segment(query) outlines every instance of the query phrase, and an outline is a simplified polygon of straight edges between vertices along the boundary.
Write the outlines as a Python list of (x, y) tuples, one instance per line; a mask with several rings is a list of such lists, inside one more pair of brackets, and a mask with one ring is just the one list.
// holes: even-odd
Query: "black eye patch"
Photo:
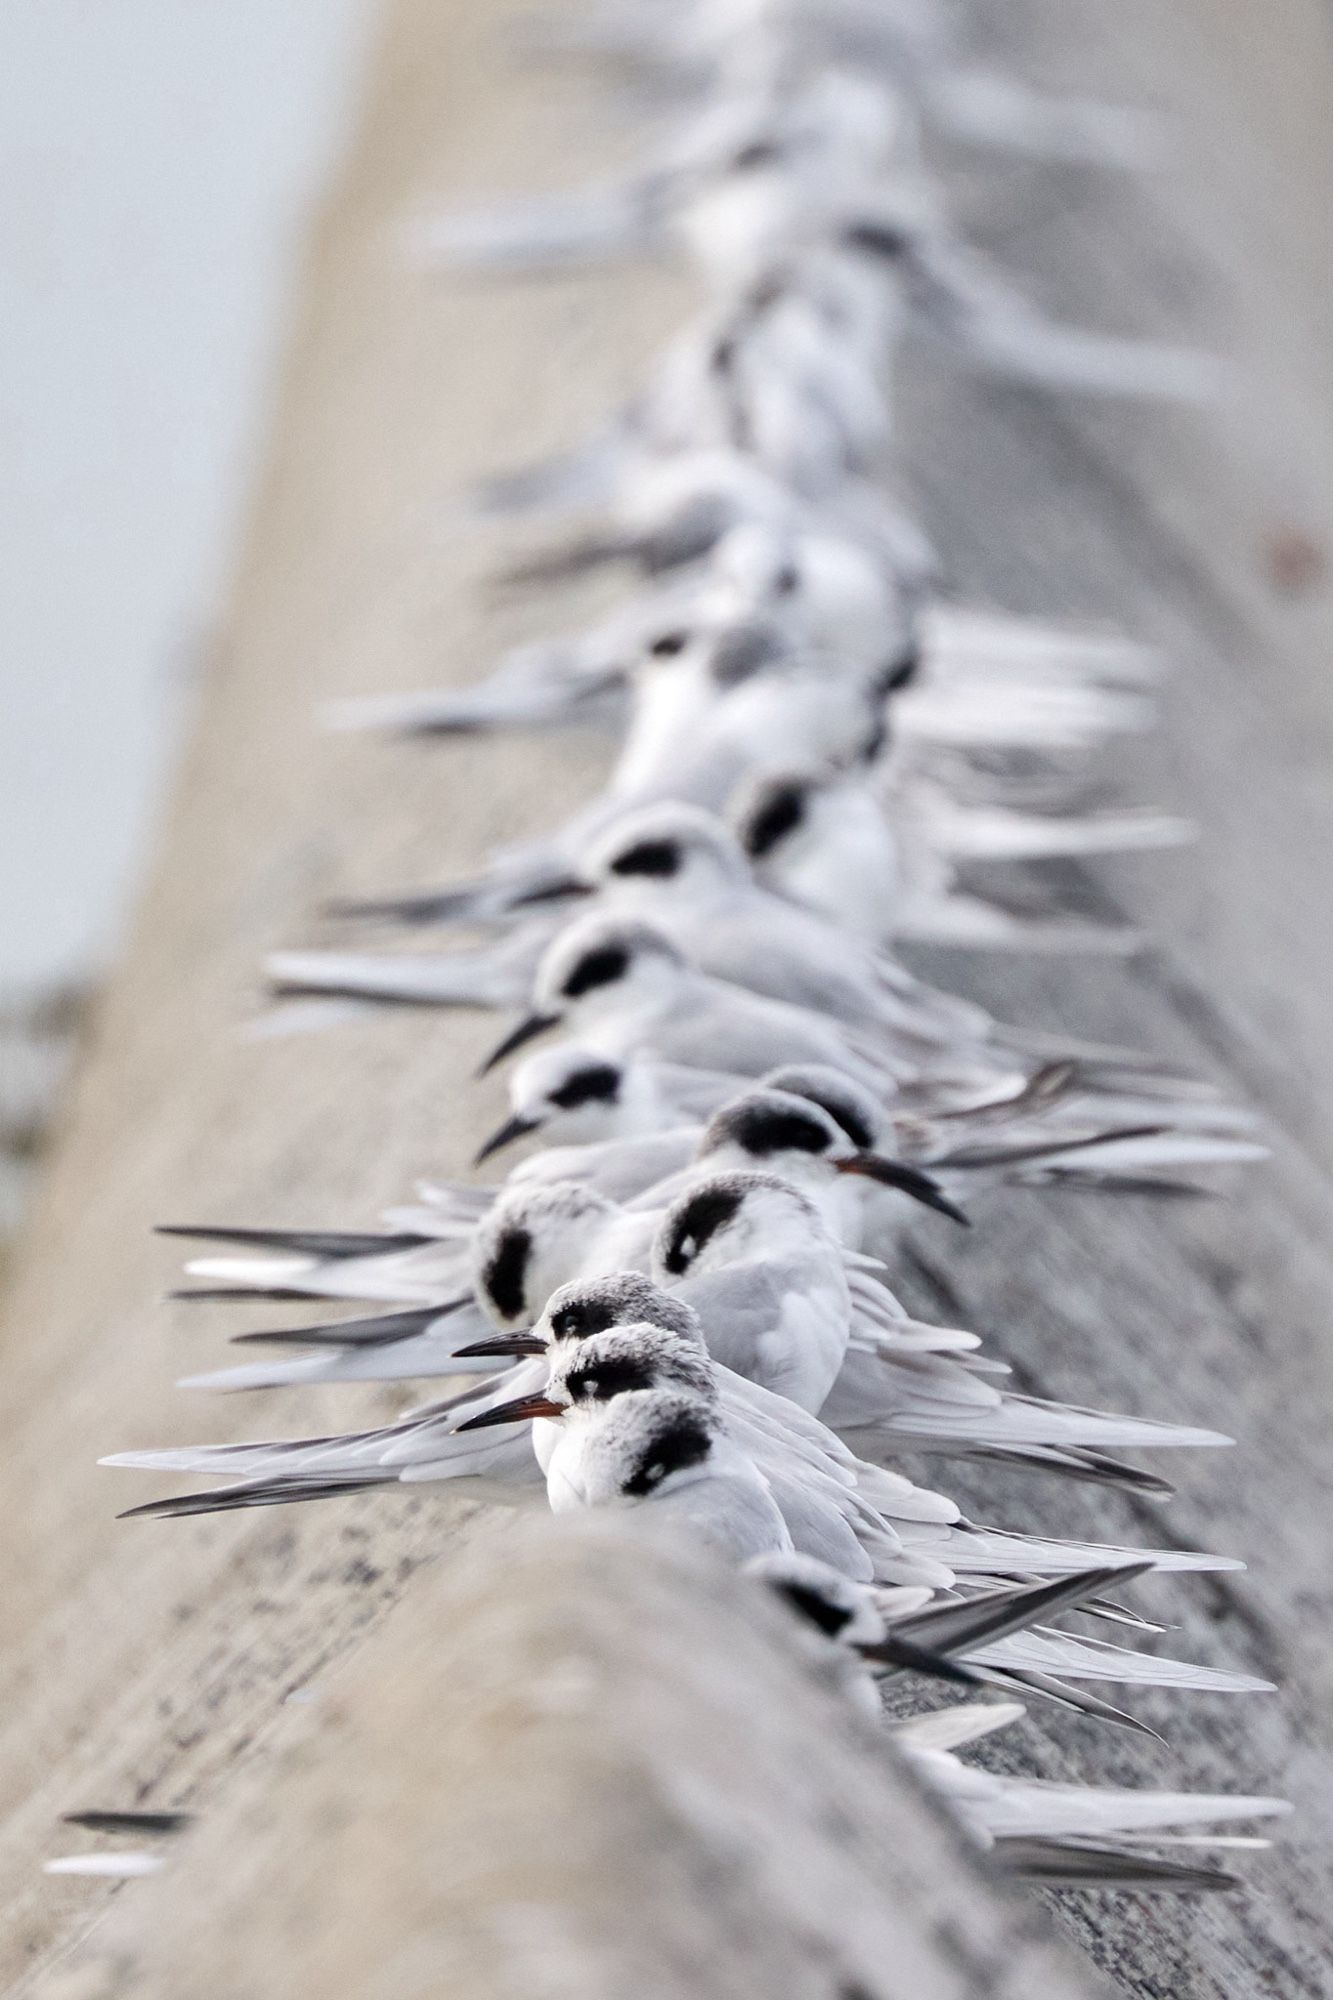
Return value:
[(709, 1454), (711, 1441), (708, 1431), (693, 1418), (684, 1417), (654, 1442), (630, 1477), (623, 1482), (622, 1491), (628, 1497), (644, 1497), (671, 1474), (702, 1462)]
[(664, 1267), (675, 1276), (684, 1273), (713, 1235), (736, 1213), (741, 1201), (740, 1192), (730, 1189), (713, 1188), (704, 1190), (689, 1201), (678, 1217), (664, 1255)]
[(729, 689), (743, 684), (778, 656), (779, 649), (770, 633), (756, 627), (748, 626), (727, 633), (717, 643), (710, 664), (710, 676), (718, 687)]
[(615, 857), (610, 864), (611, 872), (621, 876), (637, 875), (665, 878), (677, 873), (680, 863), (680, 849), (676, 842), (669, 840), (646, 840), (639, 843)]
[(771, 141), (756, 141), (738, 150), (731, 160), (731, 170), (743, 172), (753, 170), (773, 163), (782, 157), (780, 148)]
[(526, 1307), (526, 1275), (532, 1247), (532, 1237), (526, 1229), (514, 1228), (505, 1232), (482, 1274), (483, 1287), (500, 1316), (510, 1320), (522, 1318)]
[(792, 1607), (797, 1613), (829, 1637), (834, 1637), (849, 1623), (853, 1612), (831, 1603), (817, 1592), (799, 1583), (789, 1580), (777, 1582), (776, 1590)]
[(774, 577), (773, 586), (774, 594), (780, 596), (790, 596), (797, 590), (800, 579), (799, 572), (795, 564), (789, 563), (781, 567)]
[(748, 854), (757, 860), (769, 852), (780, 840), (800, 826), (805, 816), (806, 798), (799, 786), (792, 785), (775, 788), (756, 811), (743, 831), (743, 843)]
[(612, 1064), (597, 1064), (578, 1071), (550, 1093), (550, 1102), (563, 1109), (571, 1109), (590, 1102), (614, 1102), (618, 1096), (622, 1073)]
[(658, 574), (704, 557), (735, 521), (733, 507), (717, 494), (699, 494), (685, 504), (669, 522), (646, 534), (640, 546), (641, 560), (650, 574)]
[(551, 1332), (556, 1339), (580, 1338), (609, 1329), (617, 1322), (615, 1312), (607, 1302), (591, 1299), (562, 1307), (551, 1319)]
[(802, 1151), (815, 1154), (825, 1151), (830, 1137), (819, 1121), (798, 1111), (760, 1105), (745, 1108), (732, 1116), (729, 1122), (731, 1135), (750, 1154), (760, 1157), (780, 1151)]
[(858, 754), (861, 761), (868, 765), (874, 764), (882, 753), (889, 739), (889, 731), (887, 719), (881, 698), (877, 695), (872, 701), (872, 717), (866, 734), (859, 747)]
[(622, 946), (609, 946), (587, 953), (573, 968), (562, 989), (565, 998), (574, 999), (593, 989), (612, 983), (623, 976), (628, 969), (629, 955)]
[(688, 634), (683, 631), (675, 630), (660, 635), (649, 644), (647, 651), (653, 657), (674, 657), (684, 650), (688, 642)]
[(889, 261), (897, 260), (905, 256), (910, 247), (910, 239), (906, 233), (887, 224), (863, 222), (850, 226), (844, 233), (842, 239), (846, 247)]
[(605, 1359), (574, 1371), (565, 1379), (572, 1397), (606, 1402), (621, 1394), (650, 1388), (653, 1384), (653, 1371), (646, 1362), (627, 1357), (620, 1359)]
[(846, 1102), (822, 1095), (816, 1091), (803, 1088), (801, 1094), (808, 1096), (823, 1109), (859, 1151), (870, 1151), (874, 1149), (875, 1135), (867, 1123), (855, 1109)]
[(886, 696), (905, 690), (918, 678), (922, 663), (921, 648), (914, 642), (908, 644), (902, 652), (886, 663), (878, 677), (878, 689)]

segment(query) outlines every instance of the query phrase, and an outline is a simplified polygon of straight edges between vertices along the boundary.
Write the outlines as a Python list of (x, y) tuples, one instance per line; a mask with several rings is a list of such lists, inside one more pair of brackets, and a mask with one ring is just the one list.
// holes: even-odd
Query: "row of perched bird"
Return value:
[(1074, 330), (1037, 312), (957, 240), (922, 170), (916, 134), (927, 122), (974, 143), (1123, 166), (1153, 137), (1137, 115), (1045, 98), (964, 65), (936, 0), (595, 0), (528, 25), (527, 55), (613, 64), (657, 136), (643, 167), (588, 189), (413, 228), (415, 257), (509, 276), (673, 249), (690, 259), (703, 300), (627, 404), (585, 445), (488, 485), (482, 508), (546, 517), (548, 541), (512, 573), (534, 590), (611, 563), (631, 573), (628, 599), (588, 631), (518, 647), (478, 686), (342, 706), (336, 725), (441, 737), (594, 723), (620, 745), (603, 790), (569, 823), (491, 856), (473, 878), (340, 911), (449, 933), (446, 949), (281, 952), (269, 962), (273, 1029), (298, 1030), (386, 1004), (517, 1010), (490, 1063), (545, 1038), (510, 1074), (511, 1111), (477, 1156), (538, 1142), (499, 1184), (428, 1184), (375, 1230), (181, 1229), (216, 1246), (189, 1266), (203, 1296), (355, 1303), (355, 1315), (241, 1336), (279, 1356), (191, 1379), (211, 1389), (468, 1377), (395, 1423), (329, 1436), (123, 1453), (111, 1463), (208, 1476), (209, 1487), (132, 1510), (159, 1516), (241, 1509), (471, 1475), (544, 1489), (554, 1512), (610, 1507), (677, 1528), (768, 1583), (843, 1659), (849, 1698), (878, 1711), (883, 1676), (967, 1686), (972, 1698), (894, 1724), (898, 1744), (972, 1837), (1014, 1868), (1045, 1881), (1204, 1890), (1232, 1878), (1153, 1847), (1232, 1844), (1214, 1826), (1281, 1811), (1276, 1800), (1045, 1783), (970, 1766), (954, 1753), (1041, 1702), (1134, 1728), (1121, 1689), (1250, 1695), (1267, 1684), (1139, 1648), (1158, 1628), (1123, 1596), (1144, 1572), (1235, 1569), (1224, 1556), (1051, 1540), (966, 1518), (950, 1495), (892, 1469), (896, 1451), (988, 1461), (1160, 1496), (1171, 1489), (1125, 1453), (1227, 1445), (1218, 1433), (1020, 1394), (976, 1333), (916, 1320), (892, 1290), (903, 1230), (961, 1225), (994, 1187), (1180, 1193), (1265, 1150), (1214, 1090), (1139, 1055), (1012, 1027), (907, 971), (897, 946), (921, 939), (976, 951), (1125, 951), (1135, 937), (1055, 907), (1021, 911), (976, 882), (976, 865), (1162, 847), (1189, 830), (1155, 811), (1088, 805), (1090, 763), (1109, 737), (1147, 725), (1156, 661), (1124, 638), (945, 603), (933, 550), (888, 489), (897, 375), (906, 338), (924, 333), (964, 363), (1072, 393), (1198, 396), (1208, 371), (1196, 356)]

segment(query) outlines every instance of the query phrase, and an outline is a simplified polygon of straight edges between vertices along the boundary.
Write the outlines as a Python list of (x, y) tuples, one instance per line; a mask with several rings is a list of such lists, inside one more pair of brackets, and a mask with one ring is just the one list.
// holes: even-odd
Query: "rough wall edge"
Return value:
[(625, 1994), (779, 1996), (786, 2000), (1005, 2000), (1042, 1991), (1047, 2000), (1088, 2000), (1106, 1990), (1055, 1935), (1042, 1911), (965, 1850), (868, 1725), (848, 1707), (813, 1649), (761, 1592), (696, 1551), (649, 1541), (621, 1523), (508, 1520), (433, 1566), (359, 1654), (280, 1719), (265, 1756), (238, 1773), (161, 1876), (131, 1887), (77, 1956), (33, 1987), (43, 2000), (146, 2000), (185, 1993), (220, 2000), (284, 1993), (482, 2000), (624, 2000)]

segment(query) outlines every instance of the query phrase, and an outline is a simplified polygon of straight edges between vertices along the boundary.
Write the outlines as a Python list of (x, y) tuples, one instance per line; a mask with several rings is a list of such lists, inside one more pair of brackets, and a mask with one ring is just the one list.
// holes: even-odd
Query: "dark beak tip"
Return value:
[(473, 1342), (453, 1351), (455, 1359), (480, 1358), (516, 1358), (541, 1355), (546, 1351), (545, 1342), (534, 1337), (520, 1335), (508, 1336), (500, 1335)]
[(922, 1204), (948, 1217), (962, 1227), (972, 1227), (971, 1218), (948, 1197), (931, 1174), (872, 1153), (858, 1153), (835, 1163), (839, 1171), (863, 1174), (887, 1186), (895, 1188)]
[(454, 1434), (479, 1429), (533, 1420), (543, 1416), (555, 1418), (564, 1415), (563, 1407), (542, 1396), (529, 1396), (485, 1410), (457, 1425)]
[(515, 1115), (506, 1121), (489, 1136), (473, 1157), (472, 1164), (474, 1168), (481, 1166), (486, 1160), (512, 1143), (538, 1129), (541, 1121), (525, 1118)]
[(582, 899), (595, 893), (594, 885), (576, 877), (569, 876), (511, 898), (510, 908), (514, 909), (532, 907), (568, 899)]
[(494, 1047), (484, 1060), (476, 1075), (479, 1080), (491, 1072), (497, 1065), (523, 1045), (557, 1025), (558, 1016), (533, 1012), (527, 1015)]

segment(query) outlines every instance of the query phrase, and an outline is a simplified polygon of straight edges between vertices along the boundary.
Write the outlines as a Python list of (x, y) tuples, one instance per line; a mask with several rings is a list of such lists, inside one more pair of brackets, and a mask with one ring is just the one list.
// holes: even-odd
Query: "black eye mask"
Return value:
[(842, 240), (847, 247), (887, 261), (896, 261), (904, 257), (912, 246), (907, 233), (887, 224), (861, 222), (851, 226), (844, 232)]
[(741, 685), (779, 657), (782, 649), (771, 633), (754, 626), (745, 626), (725, 634), (716, 645), (710, 665), (710, 674), (716, 686), (726, 690)]
[(624, 976), (629, 964), (629, 953), (621, 946), (609, 946), (587, 953), (573, 968), (562, 990), (564, 997), (572, 1000), (597, 987), (610, 984)]
[(852, 1612), (831, 1603), (816, 1591), (795, 1581), (785, 1580), (774, 1585), (777, 1591), (801, 1617), (831, 1638), (841, 1632), (851, 1620)]
[(653, 1370), (646, 1361), (627, 1357), (591, 1362), (566, 1377), (566, 1385), (572, 1398), (576, 1400), (588, 1399), (607, 1402), (624, 1393), (651, 1388), (654, 1382)]
[(875, 1143), (875, 1134), (866, 1121), (847, 1103), (823, 1095), (813, 1089), (803, 1087), (800, 1094), (807, 1097), (820, 1106), (859, 1151), (873, 1151)]
[(817, 1118), (798, 1111), (763, 1105), (742, 1107), (728, 1118), (724, 1130), (753, 1157), (766, 1157), (776, 1152), (799, 1151), (817, 1155), (829, 1149), (830, 1135)]
[(738, 150), (731, 160), (731, 171), (736, 172), (752, 171), (776, 162), (783, 157), (781, 148), (774, 141), (755, 141)]
[(736, 1213), (742, 1198), (738, 1191), (718, 1188), (704, 1190), (690, 1201), (678, 1217), (664, 1255), (664, 1267), (674, 1275), (683, 1274), (709, 1240)]
[(482, 1273), (482, 1286), (497, 1311), (505, 1319), (516, 1319), (524, 1316), (526, 1305), (526, 1276), (532, 1248), (532, 1237), (526, 1229), (516, 1228), (505, 1232)]
[(681, 856), (679, 846), (674, 840), (642, 841), (618, 855), (610, 863), (611, 872), (619, 876), (671, 877), (679, 871)]
[(693, 1418), (686, 1417), (657, 1439), (646, 1451), (639, 1465), (621, 1487), (626, 1497), (644, 1497), (671, 1474), (702, 1462), (709, 1454), (711, 1441), (708, 1431)]
[(579, 1071), (550, 1093), (550, 1102), (562, 1109), (573, 1109), (591, 1102), (615, 1102), (619, 1093), (622, 1073), (612, 1064), (598, 1064)]
[(581, 1338), (610, 1329), (619, 1322), (617, 1309), (608, 1301), (595, 1298), (564, 1306), (551, 1319), (551, 1331), (556, 1340)]
[(806, 807), (805, 795), (799, 787), (792, 785), (776, 788), (769, 794), (744, 831), (743, 842), (747, 854), (753, 859), (759, 859), (768, 853), (784, 838), (803, 823)]

